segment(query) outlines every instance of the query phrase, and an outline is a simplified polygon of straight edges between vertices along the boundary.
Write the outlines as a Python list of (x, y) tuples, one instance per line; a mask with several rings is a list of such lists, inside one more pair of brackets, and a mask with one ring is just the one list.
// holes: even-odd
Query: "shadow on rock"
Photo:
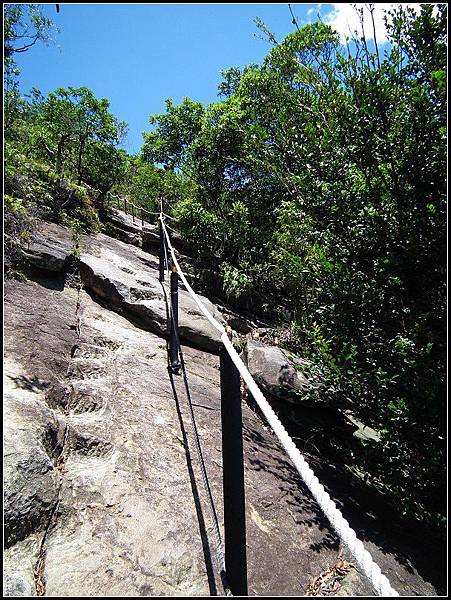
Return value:
[[(293, 424), (288, 427), (298, 449), (302, 452), (315, 473), (359, 538), (365, 543), (371, 543), (377, 547), (377, 552), (370, 548), (370, 552), (383, 571), (388, 573), (393, 572), (393, 564), (383, 558), (393, 557), (405, 570), (402, 575), (417, 573), (434, 587), (438, 595), (446, 594), (446, 582), (444, 578), (446, 571), (446, 549), (444, 544), (436, 539), (419, 526), (408, 524), (396, 516), (386, 497), (380, 491), (371, 487), (342, 467), (328, 462), (324, 456), (315, 456), (306, 453), (304, 448), (305, 436), (293, 436)], [(248, 463), (250, 469), (267, 471), (277, 478), (295, 523), (310, 527), (314, 526), (324, 533), (323, 541), (309, 545), (311, 550), (318, 553), (325, 549), (339, 550), (340, 541), (326, 518), (292, 463), (285, 459), (283, 452), (274, 434), (269, 438), (260, 434), (252, 427), (245, 425), (243, 431), (244, 437), (251, 451)], [(400, 583), (393, 577), (395, 589)]]

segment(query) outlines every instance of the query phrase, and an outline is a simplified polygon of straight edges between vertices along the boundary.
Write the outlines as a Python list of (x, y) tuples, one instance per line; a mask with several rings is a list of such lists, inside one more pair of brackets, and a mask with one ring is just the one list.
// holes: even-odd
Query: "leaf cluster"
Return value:
[(266, 27), (258, 27), (270, 38), (271, 48), (262, 64), (225, 70), (219, 90), (223, 100), (206, 106), (186, 98), (179, 107), (168, 101), (166, 113), (150, 118), (155, 130), (145, 136), (143, 158), (168, 166), (193, 183), (189, 194), (179, 202), (180, 226), (200, 260), (220, 265), (227, 294), (237, 296), (250, 288), (267, 296), (269, 302), (286, 307), (281, 313), (290, 314), (291, 347), (319, 364), (330, 386), (360, 419), (380, 432), (382, 440), (378, 451), (355, 460), (403, 503), (404, 511), (437, 525), (444, 513), (445, 358), (446, 136), (446, 5), (423, 5), (419, 14), (401, 7), (386, 16), (392, 46), (384, 55), (370, 49), (364, 34), (340, 46), (338, 34), (321, 22), (301, 27), (279, 43)]

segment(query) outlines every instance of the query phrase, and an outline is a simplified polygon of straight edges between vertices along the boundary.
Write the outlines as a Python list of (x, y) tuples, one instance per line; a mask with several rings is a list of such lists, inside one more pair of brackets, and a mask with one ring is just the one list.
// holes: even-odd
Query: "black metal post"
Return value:
[(159, 225), (159, 242), (160, 240), (159, 249), (159, 278), (160, 282), (164, 282), (164, 273), (166, 265), (165, 262), (165, 236), (162, 225), (160, 220)]
[(144, 226), (144, 214), (142, 206), (140, 210), (141, 214), (141, 223), (142, 221), (141, 225)]
[(170, 293), (171, 299), (172, 317), (170, 326), (170, 364), (172, 372), (176, 374), (180, 371), (181, 365), (179, 358), (178, 331), (178, 279), (179, 277), (175, 266), (173, 266), (171, 271), (170, 284)]
[(135, 204), (131, 203), (131, 208), (133, 223), (135, 223), (135, 216), (134, 205)]
[(241, 400), (240, 385), (240, 375), (224, 346), (220, 353), (221, 408), (222, 432), (223, 485), (224, 507), (224, 527), (226, 576), (233, 596), (248, 595), (247, 576), (245, 502)]
[(127, 201), (125, 197), (124, 198), (124, 211), (127, 215)]
[(120, 208), (120, 198), (121, 197), (117, 196), (117, 206), (119, 210)]

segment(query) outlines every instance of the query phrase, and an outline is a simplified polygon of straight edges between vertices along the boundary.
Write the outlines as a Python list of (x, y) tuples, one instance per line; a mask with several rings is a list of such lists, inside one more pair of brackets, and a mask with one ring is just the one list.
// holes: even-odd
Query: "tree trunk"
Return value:
[(87, 139), (82, 139), (80, 142), (78, 160), (77, 168), (78, 178), (78, 185), (82, 184), (81, 183), (82, 177), (82, 158), (84, 147), (86, 140)]
[(57, 173), (61, 173), (62, 171), (62, 153), (65, 140), (65, 138), (61, 138), (58, 143), (56, 156), (56, 160), (55, 169)]

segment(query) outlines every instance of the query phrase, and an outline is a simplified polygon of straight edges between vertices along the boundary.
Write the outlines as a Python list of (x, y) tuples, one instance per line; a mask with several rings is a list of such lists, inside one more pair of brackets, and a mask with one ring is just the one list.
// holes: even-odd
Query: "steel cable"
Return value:
[(222, 543), (218, 518), (210, 485), (201, 446), (194, 413), (183, 353), (180, 342), (178, 329), (175, 325), (174, 315), (172, 308), (172, 302), (169, 302), (170, 320), (175, 333), (176, 343), (178, 350), (183, 378), (192, 426), (194, 434), (195, 444), (203, 481), (208, 500), (208, 503), (212, 519), (216, 546), (216, 559), (220, 574), (221, 581), (227, 596), (233, 595), (228, 584), (226, 574), (225, 558), (222, 548)]

